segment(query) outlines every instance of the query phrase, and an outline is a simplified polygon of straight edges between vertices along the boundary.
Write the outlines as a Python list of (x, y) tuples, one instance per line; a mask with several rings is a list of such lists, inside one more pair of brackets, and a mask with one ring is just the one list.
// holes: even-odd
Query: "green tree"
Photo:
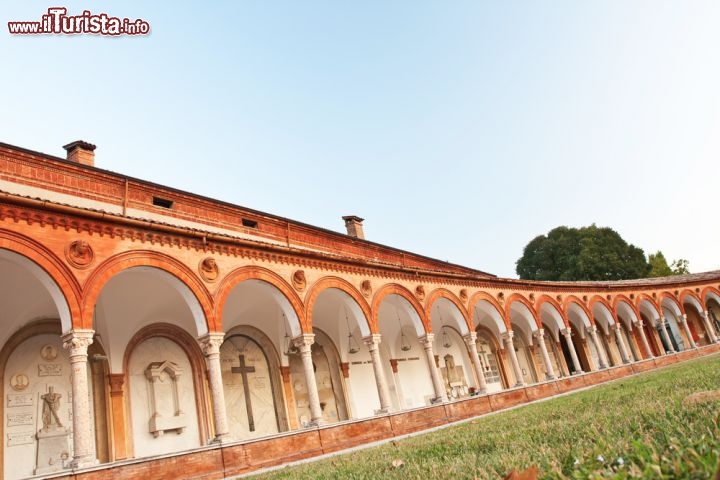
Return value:
[(668, 264), (666, 259), (661, 251), (657, 251), (657, 252), (648, 256), (648, 263), (651, 268), (648, 277), (660, 277), (669, 276), (673, 275), (673, 271)]
[(598, 227), (594, 224), (588, 227), (576, 228), (560, 226), (543, 235), (536, 237), (527, 244), (523, 252), (523, 256), (517, 261), (516, 271), (521, 279), (566, 281), (589, 280), (619, 280), (645, 277), (651, 269), (646, 260), (643, 250), (625, 242), (617, 232), (607, 227)]
[(688, 260), (681, 258), (673, 261), (671, 266), (672, 270), (672, 274), (675, 275), (689, 274), (689, 264)]

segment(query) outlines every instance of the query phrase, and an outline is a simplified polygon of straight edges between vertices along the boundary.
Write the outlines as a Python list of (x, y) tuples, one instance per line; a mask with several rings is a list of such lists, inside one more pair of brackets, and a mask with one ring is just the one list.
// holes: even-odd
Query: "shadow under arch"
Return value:
[(275, 287), (281, 294), (291, 314), (287, 320), (292, 331), (292, 337), (312, 333), (312, 327), (306, 317), (302, 300), (291, 286), (281, 277), (270, 270), (255, 266), (245, 266), (232, 271), (223, 279), (215, 294), (215, 314), (217, 331), (222, 331), (222, 321), (224, 308), (230, 294), (241, 283), (248, 280), (258, 280)]
[(85, 283), (85, 295), (83, 303), (83, 327), (90, 329), (94, 328), (93, 321), (94, 307), (104, 287), (113, 277), (122, 272), (135, 268), (148, 268), (160, 273), (182, 297), (186, 302), (193, 316), (198, 336), (204, 335), (210, 331), (215, 331), (215, 323), (211, 296), (199, 278), (187, 267), (172, 257), (156, 252), (143, 250), (121, 253), (110, 258), (97, 267)]

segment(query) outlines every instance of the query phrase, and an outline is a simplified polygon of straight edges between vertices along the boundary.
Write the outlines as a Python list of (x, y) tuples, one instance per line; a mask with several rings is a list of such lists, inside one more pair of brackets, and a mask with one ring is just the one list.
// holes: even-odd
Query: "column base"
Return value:
[(89, 456), (77, 457), (70, 462), (69, 467), (74, 470), (93, 467), (99, 465), (99, 460), (91, 455), (87, 455)]
[(322, 419), (313, 419), (315, 420), (310, 420), (305, 426), (305, 428), (313, 428), (323, 426), (327, 423)]
[(384, 408), (382, 408), (374, 410), (374, 414), (377, 415), (384, 415), (390, 413), (390, 408), (388, 407)]
[(546, 374), (545, 377), (546, 380), (549, 381), (556, 380), (557, 378), (558, 377), (554, 375), (550, 375)]
[(444, 403), (446, 401), (441, 397), (435, 397), (430, 400), (431, 405), (435, 405)]
[(216, 435), (213, 439), (209, 440), (208, 445), (219, 445), (227, 441), (229, 434), (225, 433), (226, 434), (220, 434)]

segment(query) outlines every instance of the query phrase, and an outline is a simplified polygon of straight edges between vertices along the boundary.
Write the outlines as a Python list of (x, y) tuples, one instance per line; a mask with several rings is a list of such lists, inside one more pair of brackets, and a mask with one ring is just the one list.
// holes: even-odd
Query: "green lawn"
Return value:
[(253, 477), (257, 479), (438, 479), (502, 479), (510, 470), (538, 466), (542, 478), (644, 478), (649, 479), (712, 478), (717, 466), (720, 449), (720, 400), (691, 404), (682, 401), (692, 393), (720, 389), (720, 355), (715, 355), (613, 382), (584, 391), (470, 421), (461, 425), (312, 463), (281, 469)]

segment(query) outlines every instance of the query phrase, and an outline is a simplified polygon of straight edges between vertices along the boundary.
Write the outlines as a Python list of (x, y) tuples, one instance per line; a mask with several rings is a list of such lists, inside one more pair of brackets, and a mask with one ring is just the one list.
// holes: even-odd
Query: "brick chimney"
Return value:
[(67, 151), (67, 160), (85, 165), (94, 166), (94, 158), (95, 156), (94, 151), (96, 146), (87, 142), (80, 140), (68, 144), (62, 147)]
[(346, 229), (349, 236), (361, 239), (365, 239), (364, 235), (362, 221), (363, 223), (364, 219), (353, 215), (348, 216), (344, 216), (342, 217), (345, 222)]

